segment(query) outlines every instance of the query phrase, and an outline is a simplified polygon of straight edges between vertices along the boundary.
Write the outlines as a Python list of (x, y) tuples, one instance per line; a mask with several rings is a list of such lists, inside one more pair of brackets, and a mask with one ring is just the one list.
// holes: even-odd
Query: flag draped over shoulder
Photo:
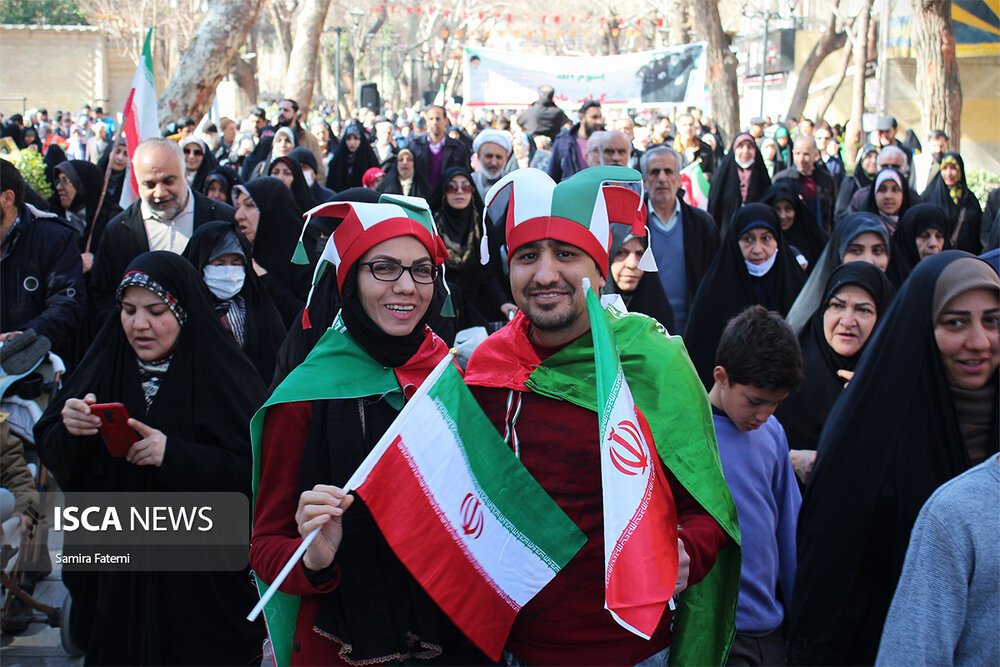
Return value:
[(587, 307), (594, 347), (600, 437), (604, 520), (605, 582), (605, 606), (620, 625), (647, 640), (653, 635), (672, 596), (678, 573), (677, 522), (676, 507), (645, 416), (636, 405), (622, 369), (615, 339), (603, 307), (585, 279)]
[(123, 127), (129, 159), (129, 164), (120, 201), (121, 208), (126, 208), (139, 198), (137, 181), (131, 167), (131, 161), (138, 146), (142, 141), (159, 136), (157, 101), (156, 97), (151, 46), (152, 27), (147, 34), (123, 113), (124, 119)]
[[(422, 587), (460, 630), (491, 658), (498, 660), (518, 610), (551, 580), (585, 543), (585, 536), (522, 466), (481, 410), (439, 339), (423, 356), (437, 364), (403, 406), (406, 378), (374, 361), (351, 338), (339, 316), (311, 353), (279, 386), (251, 422), (254, 463), (254, 494), (260, 484), (260, 442), (266, 408), (283, 402), (352, 396), (381, 395), (402, 411), (347, 484), (363, 499), (390, 547)], [(278, 666), (288, 664), (300, 598), (279, 592), (263, 609)], [(269, 585), (258, 579), (258, 588), (263, 595)]]
[(684, 201), (690, 205), (694, 206), (703, 210), (707, 210), (710, 184), (703, 171), (700, 160), (681, 170), (680, 174), (681, 178), (681, 184), (684, 191)]
[(357, 493), (365, 502), (395, 554), (448, 617), (491, 659), (498, 660), (517, 612), (558, 573), (586, 542), (583, 534), (522, 466), (484, 415), (453, 364), (446, 362), (438, 378), (433, 373), (409, 402), (382, 439), (388, 444), (383, 452), (373, 451), (355, 474)]
[[(678, 594), (669, 662), (678, 665), (722, 665), (735, 632), (735, 617), (740, 578), (740, 539), (736, 508), (723, 475), (707, 396), (680, 337), (669, 337), (657, 320), (637, 314), (620, 314), (608, 309), (605, 315), (613, 333), (622, 368), (636, 406), (647, 419), (655, 449), (663, 463), (705, 511), (717, 521), (731, 541), (718, 555), (714, 567), (702, 581)], [(541, 362), (524, 382), (527, 390), (567, 402), (601, 413), (597, 390), (594, 340), (591, 336), (583, 336)]]

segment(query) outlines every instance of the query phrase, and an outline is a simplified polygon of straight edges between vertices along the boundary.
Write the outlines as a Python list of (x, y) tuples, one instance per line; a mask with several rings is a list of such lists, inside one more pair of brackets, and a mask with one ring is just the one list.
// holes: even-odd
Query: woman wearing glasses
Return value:
[(190, 136), (180, 141), (181, 148), (184, 153), (186, 176), (189, 185), (193, 191), (200, 192), (204, 190), (205, 181), (208, 175), (218, 167), (218, 162), (203, 140), (194, 136)]
[[(330, 203), (322, 214), (342, 218), (319, 262), (333, 272), (344, 301), (340, 313), (304, 361), (283, 380), (254, 421), (255, 512), (250, 565), (262, 582), (271, 582), (304, 537), (317, 527), (322, 530), (265, 611), (278, 665), (412, 663), (441, 657), (452, 665), (482, 663), (482, 656), (468, 652), (461, 635), (393, 554), (364, 504), (341, 489), (431, 369), (448, 353), (446, 344), (426, 326), (440, 267), (448, 254), (425, 205), (403, 197), (389, 204)], [(279, 618), (296, 618), (290, 637), (279, 632)]]
[[(451, 167), (444, 172), (430, 200), (436, 225), (449, 254), (445, 264), (445, 278), (451, 291), (456, 317), (456, 331), (475, 326), (484, 326), (488, 323), (506, 320), (507, 312), (517, 308), (502, 287), (506, 283), (499, 262), (499, 247), (490, 239), (483, 222), (483, 202), (473, 182), (471, 172), (463, 167)], [(488, 261), (485, 266), (482, 262), (484, 238), (488, 244)]]

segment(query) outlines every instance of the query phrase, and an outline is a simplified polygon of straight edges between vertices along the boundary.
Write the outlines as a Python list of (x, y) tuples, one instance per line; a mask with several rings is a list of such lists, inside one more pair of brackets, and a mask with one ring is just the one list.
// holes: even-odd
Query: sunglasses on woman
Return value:
[(189, 148), (184, 148), (183, 151), (185, 155), (196, 155), (200, 156), (204, 154), (203, 151)]
[(449, 183), (446, 187), (446, 192), (449, 194), (455, 194), (461, 192), (471, 192), (472, 188), (472, 184), (468, 183), (458, 184), (453, 183)]

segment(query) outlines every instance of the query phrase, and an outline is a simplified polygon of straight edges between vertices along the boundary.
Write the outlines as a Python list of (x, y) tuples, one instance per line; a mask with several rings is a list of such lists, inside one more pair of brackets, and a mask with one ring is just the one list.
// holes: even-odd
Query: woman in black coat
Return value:
[(693, 300), (684, 336), (685, 343), (694, 365), (706, 387), (712, 387), (715, 352), (723, 331), (730, 318), (743, 311), (747, 306), (759, 304), (782, 315), (787, 313), (805, 281), (805, 274), (790, 251), (773, 210), (766, 204), (754, 203), (742, 206), (733, 217), (731, 233), (726, 235)]
[(921, 197), (923, 201), (937, 205), (945, 214), (949, 222), (949, 229), (946, 236), (954, 248), (977, 254), (982, 250), (980, 231), (982, 223), (982, 209), (975, 195), (968, 187), (964, 162), (961, 156), (955, 152), (949, 152), (942, 157), (941, 166), (938, 172), (931, 180)]
[[(132, 492), (154, 499), (173, 492), (232, 492), (250, 496), (251, 454), (247, 422), (266, 397), (260, 377), (212, 312), (206, 288), (190, 264), (175, 253), (161, 251), (142, 254), (131, 263), (118, 289), (117, 312), (105, 325), (87, 354), (34, 428), (41, 461), (50, 469), (65, 492)], [(74, 598), (69, 630), (75, 644), (84, 651), (87, 664), (113, 665), (190, 664), (249, 664), (259, 657), (264, 636), (263, 623), (247, 623), (243, 617), (257, 597), (247, 571), (141, 571), (141, 562), (138, 569), (82, 570), (63, 564), (63, 580)], [(124, 457), (113, 456), (97, 434), (100, 420), (90, 408), (97, 402), (122, 402), (129, 415), (128, 427), (139, 437)], [(187, 553), (197, 555), (199, 546), (188, 546)]]
[(262, 282), (251, 266), (252, 249), (249, 242), (235, 223), (217, 221), (204, 224), (197, 229), (186, 246), (183, 256), (189, 260), (202, 277), (211, 294), (212, 307), (223, 325), (254, 365), (265, 384), (269, 384), (274, 370), (277, 352), (285, 337), (286, 331), (280, 315)]
[(735, 138), (731, 149), (718, 165), (711, 181), (709, 196), (708, 209), (720, 231), (720, 236), (724, 237), (730, 226), (730, 221), (736, 211), (744, 204), (760, 201), (772, 183), (763, 160), (752, 136), (743, 132)]

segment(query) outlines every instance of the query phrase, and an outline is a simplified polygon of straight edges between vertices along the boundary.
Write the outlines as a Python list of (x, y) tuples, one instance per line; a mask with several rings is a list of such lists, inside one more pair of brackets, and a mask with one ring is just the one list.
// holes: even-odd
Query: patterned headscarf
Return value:
[(171, 294), (159, 283), (149, 275), (140, 271), (131, 271), (124, 276), (117, 290), (116, 300), (120, 302), (126, 288), (133, 286), (142, 287), (161, 297), (182, 327), (187, 320), (187, 313), (175, 297)]
[(939, 168), (943, 169), (945, 165), (952, 165), (959, 173), (959, 178), (954, 185), (949, 186), (949, 194), (956, 205), (960, 205), (960, 202), (964, 194), (964, 189), (963, 185), (964, 179), (964, 175), (962, 172), (962, 167), (953, 155), (948, 154), (943, 157)]

